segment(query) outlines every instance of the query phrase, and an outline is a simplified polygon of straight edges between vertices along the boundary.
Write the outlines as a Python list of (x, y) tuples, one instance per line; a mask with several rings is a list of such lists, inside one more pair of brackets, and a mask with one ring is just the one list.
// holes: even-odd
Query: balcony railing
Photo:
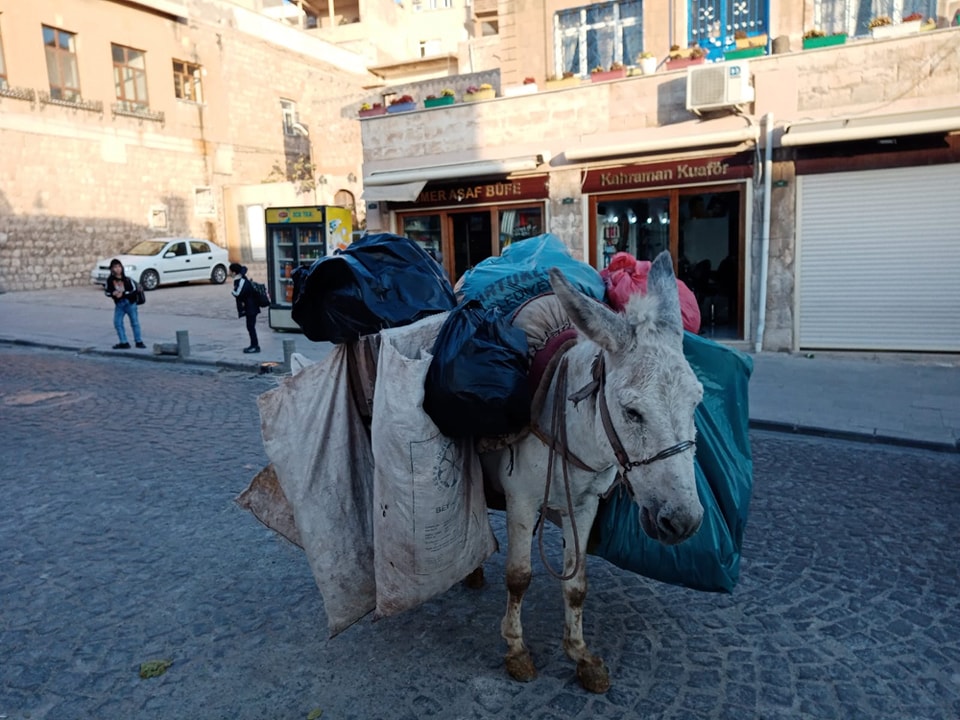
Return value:
[(0, 84), (0, 97), (4, 97), (32, 102), (36, 101), (36, 92), (31, 88), (22, 88), (9, 86), (5, 84)]
[(148, 107), (127, 102), (128, 101), (119, 101), (111, 106), (113, 116), (122, 116), (157, 122), (164, 124), (165, 120), (165, 114), (161, 111), (151, 111)]
[(52, 97), (50, 93), (41, 91), (39, 94), (39, 103), (46, 105), (53, 105), (103, 114), (103, 104), (101, 101), (89, 100), (84, 100), (78, 95), (74, 98), (69, 99)]

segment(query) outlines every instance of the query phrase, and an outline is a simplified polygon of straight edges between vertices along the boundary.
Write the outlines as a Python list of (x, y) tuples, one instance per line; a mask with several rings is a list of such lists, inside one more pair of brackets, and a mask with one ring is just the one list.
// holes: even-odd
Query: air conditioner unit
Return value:
[(749, 61), (743, 60), (690, 66), (687, 70), (687, 83), (686, 104), (687, 110), (697, 113), (733, 107), (752, 102), (754, 98), (754, 90), (750, 83)]

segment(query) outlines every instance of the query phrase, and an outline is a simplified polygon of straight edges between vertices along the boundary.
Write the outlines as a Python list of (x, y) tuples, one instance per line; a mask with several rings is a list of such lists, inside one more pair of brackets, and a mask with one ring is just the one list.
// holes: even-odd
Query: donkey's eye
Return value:
[(625, 408), (624, 410), (626, 415), (629, 420), (638, 424), (643, 424), (644, 420), (644, 417), (642, 413), (632, 408)]

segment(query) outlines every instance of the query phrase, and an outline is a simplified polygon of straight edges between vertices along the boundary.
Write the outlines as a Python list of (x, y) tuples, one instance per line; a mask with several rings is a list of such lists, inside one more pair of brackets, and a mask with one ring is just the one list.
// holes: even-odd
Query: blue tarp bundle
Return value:
[(742, 543), (752, 489), (752, 460), (748, 431), (748, 383), (753, 367), (752, 359), (743, 353), (687, 332), (684, 338), (684, 354), (704, 388), (704, 397), (695, 414), (697, 437), (695, 468), (698, 491), (704, 510), (703, 522), (697, 534), (680, 545), (666, 546), (648, 537), (640, 527), (638, 505), (623, 491), (601, 503), (593, 528), (590, 552), (622, 568), (656, 580), (705, 591), (731, 592), (738, 580)]

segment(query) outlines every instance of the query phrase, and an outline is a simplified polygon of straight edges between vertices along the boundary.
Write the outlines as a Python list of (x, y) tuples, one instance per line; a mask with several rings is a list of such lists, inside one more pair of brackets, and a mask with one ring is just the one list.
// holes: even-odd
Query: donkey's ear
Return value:
[(647, 294), (657, 299), (657, 317), (656, 324), (660, 329), (676, 334), (682, 338), (683, 334), (683, 328), (677, 281), (674, 274), (672, 259), (668, 251), (662, 251), (655, 259), (648, 274)]
[(579, 331), (612, 354), (627, 349), (631, 337), (629, 324), (622, 315), (615, 312), (603, 304), (583, 294), (568, 281), (558, 268), (550, 268), (549, 274), (552, 287), (564, 310)]

